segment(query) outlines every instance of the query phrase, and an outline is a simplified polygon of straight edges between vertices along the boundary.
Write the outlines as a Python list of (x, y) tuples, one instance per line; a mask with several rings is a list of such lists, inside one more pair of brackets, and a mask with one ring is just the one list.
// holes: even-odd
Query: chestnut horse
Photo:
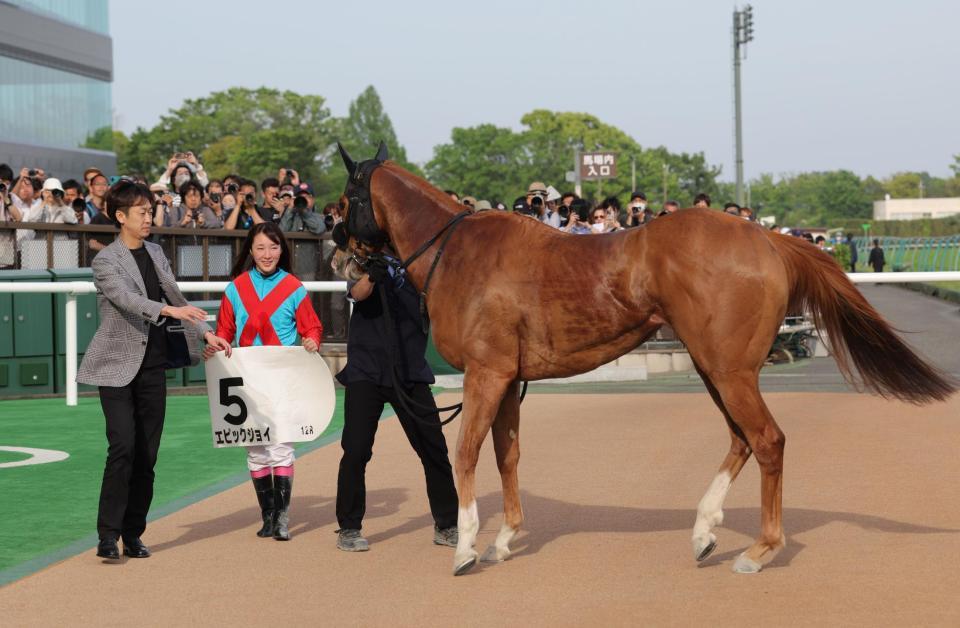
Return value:
[[(510, 543), (523, 521), (517, 472), (519, 456), (519, 381), (571, 376), (597, 368), (634, 349), (667, 323), (677, 332), (729, 429), (731, 447), (698, 507), (692, 538), (694, 559), (703, 561), (717, 545), (712, 528), (722, 522), (722, 506), (729, 488), (752, 453), (761, 469), (761, 528), (755, 543), (739, 555), (732, 569), (740, 573), (757, 572), (786, 544), (781, 522), (784, 437), (759, 392), (758, 376), (787, 311), (806, 310), (827, 334), (840, 369), (851, 383), (855, 366), (863, 386), (882, 395), (917, 403), (946, 399), (955, 387), (911, 350), (857, 290), (831, 256), (799, 238), (772, 233), (749, 221), (708, 210), (686, 209), (660, 218), (644, 227), (596, 235), (570, 235), (513, 212), (485, 211), (466, 217), (451, 236), (430, 283), (427, 302), (436, 348), (449, 363), (464, 372), (463, 407), (455, 464), (459, 497), (459, 540), (454, 559), (454, 574), (466, 573), (479, 557), (474, 548), (480, 522), (476, 506), (475, 471), (481, 445), (491, 429), (503, 489), (504, 515), (499, 534), (480, 560), (499, 562), (510, 557)], [(391, 248), (403, 260), (438, 233), (464, 208), (424, 180), (389, 161), (366, 174), (373, 223), (388, 235)], [(342, 275), (357, 277), (365, 248), (352, 233), (333, 263)], [(439, 245), (435, 243), (406, 269), (413, 284), (422, 290)], [(360, 168), (343, 152), (351, 176)], [(349, 219), (350, 201), (341, 199)]]

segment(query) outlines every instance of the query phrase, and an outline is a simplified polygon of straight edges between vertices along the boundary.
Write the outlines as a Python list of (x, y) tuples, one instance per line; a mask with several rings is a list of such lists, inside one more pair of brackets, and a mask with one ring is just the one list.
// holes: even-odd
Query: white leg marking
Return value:
[(479, 520), (476, 502), (472, 501), (467, 508), (458, 508), (458, 543), (454, 557), (454, 568), (455, 574), (460, 572), (460, 568), (471, 561), (476, 561), (477, 553), (473, 548), (479, 529)]
[(731, 483), (730, 472), (724, 471), (716, 475), (699, 504), (697, 517), (693, 531), (692, 540), (695, 558), (701, 559), (701, 554), (716, 542), (716, 537), (710, 532), (714, 526), (722, 524), (723, 520), (723, 514), (722, 507)]
[(494, 544), (488, 547), (485, 551), (481, 560), (484, 562), (501, 562), (507, 560), (511, 554), (509, 547), (510, 542), (519, 530), (510, 527), (504, 522), (501, 526)]
[(510, 429), (508, 433), (509, 436), (511, 440), (515, 440), (517, 436), (517, 432), (515, 430), (511, 429)]

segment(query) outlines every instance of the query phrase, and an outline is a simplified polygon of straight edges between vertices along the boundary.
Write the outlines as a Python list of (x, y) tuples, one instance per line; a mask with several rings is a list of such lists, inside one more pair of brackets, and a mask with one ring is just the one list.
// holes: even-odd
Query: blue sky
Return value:
[[(521, 115), (537, 108), (590, 113), (625, 130), (645, 146), (663, 145), (673, 151), (704, 152), (709, 162), (723, 166), (723, 180), (733, 179), (733, 120), (731, 29), (733, 4), (704, 0), (633, 2), (622, 0), (531, 2), (519, 0), (368, 2), (289, 1), (273, 3), (216, 0), (146, 3), (115, 0), (109, 5), (115, 64), (113, 103), (121, 130), (153, 126), (166, 111), (189, 99), (232, 86), (267, 86), (324, 96), (333, 115), (345, 115), (349, 103), (368, 85), (374, 84), (412, 161), (428, 161), (435, 145), (449, 141), (451, 128), (487, 122), (519, 129)], [(743, 66), (744, 155), (746, 176), (843, 168), (882, 177), (902, 170), (921, 170), (947, 177), (953, 154), (960, 153), (960, 34), (960, 2), (943, 0), (900, 2), (758, 0), (754, 2), (755, 37)]]

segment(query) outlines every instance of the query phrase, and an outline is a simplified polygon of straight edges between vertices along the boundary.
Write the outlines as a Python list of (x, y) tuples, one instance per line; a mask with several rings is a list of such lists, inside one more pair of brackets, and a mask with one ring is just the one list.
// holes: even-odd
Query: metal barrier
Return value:
[[(34, 270), (88, 268), (97, 251), (91, 248), (91, 241), (99, 238), (107, 243), (113, 240), (118, 230), (111, 226), (0, 222), (0, 269)], [(237, 258), (247, 234), (246, 230), (200, 229), (196, 228), (159, 228), (153, 227), (149, 240), (161, 246), (177, 279), (183, 281), (228, 281), (233, 261)], [(303, 282), (336, 280), (330, 265), (334, 246), (329, 234), (317, 235), (307, 232), (285, 232), (291, 251), (291, 272)], [(347, 315), (342, 301), (321, 293), (312, 295), (313, 304), (325, 325), (325, 336), (334, 341), (346, 341)], [(34, 232), (19, 241), (15, 244), (16, 234), (25, 230)], [(202, 300), (211, 299), (211, 294), (201, 294), (196, 297)]]
[[(75, 380), (77, 369), (77, 316), (76, 299), (77, 295), (97, 293), (93, 282), (33, 283), (2, 282), (0, 286), (0, 293), (25, 293), (66, 294), (65, 354), (66, 362), (66, 402), (68, 406), (77, 406), (77, 384)], [(899, 283), (960, 281), (960, 272), (906, 272), (902, 273), (863, 273), (847, 274), (854, 283)], [(225, 280), (216, 282), (177, 282), (183, 293), (211, 292), (223, 292), (228, 284)], [(308, 292), (321, 293), (346, 292), (346, 281), (315, 281), (303, 283)]]
[[(887, 264), (893, 270), (907, 270), (917, 272), (939, 272), (960, 270), (960, 235), (939, 237), (907, 237), (875, 236), (884, 252)], [(865, 238), (861, 237), (856, 239), (858, 255), (858, 265), (866, 266), (874, 237)]]

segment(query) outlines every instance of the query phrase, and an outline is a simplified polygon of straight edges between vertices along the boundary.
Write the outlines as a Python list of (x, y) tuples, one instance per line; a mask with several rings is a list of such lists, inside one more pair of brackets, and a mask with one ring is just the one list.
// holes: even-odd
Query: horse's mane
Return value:
[(381, 167), (388, 172), (411, 193), (422, 198), (424, 201), (428, 201), (449, 212), (457, 213), (466, 208), (455, 202), (443, 191), (424, 179), (410, 172), (392, 161), (388, 161)]

